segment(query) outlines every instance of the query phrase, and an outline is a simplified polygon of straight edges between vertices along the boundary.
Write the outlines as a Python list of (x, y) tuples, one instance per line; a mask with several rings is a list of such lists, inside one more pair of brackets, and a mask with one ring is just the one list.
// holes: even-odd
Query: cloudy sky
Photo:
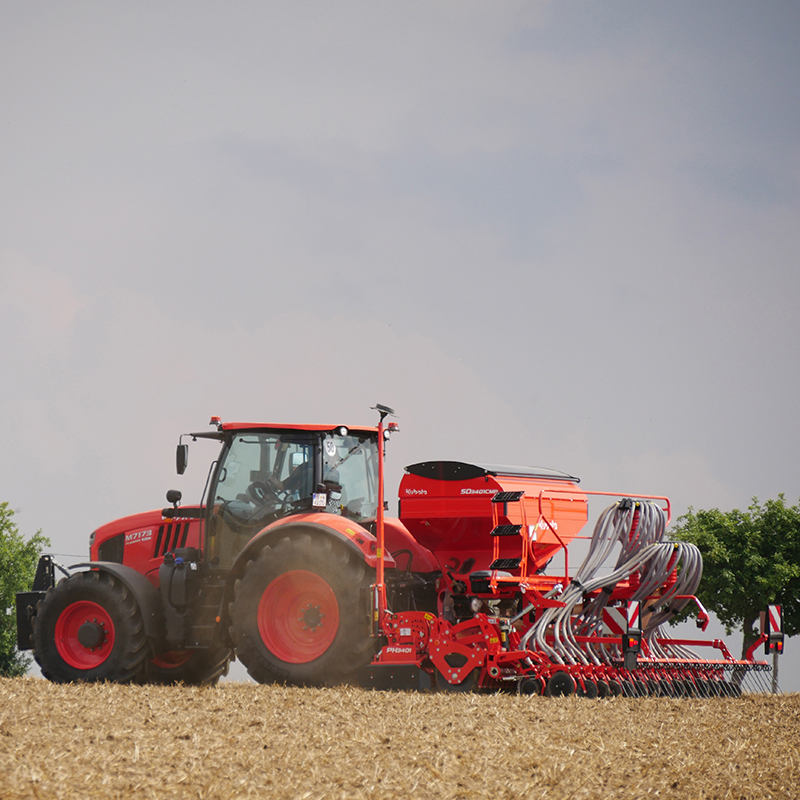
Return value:
[(372, 423), (376, 401), (397, 407), (402, 430), (390, 448), (389, 491), (393, 495), (404, 464), (434, 458), (549, 466), (579, 475), (587, 489), (670, 495), (675, 509), (747, 506), (752, 496), (800, 498), (798, 323), (800, 219), (800, 6), (793, 2), (260, 3), (248, 2), (26, 3), (0, 0), (0, 408), (5, 424), (0, 489), (26, 535), (41, 527), (59, 553), (84, 555), (90, 531), (112, 518), (162, 505), (166, 488), (181, 488), (187, 500), (198, 497), (211, 453), (195, 447), (187, 476), (174, 476), (174, 447), (181, 432), (204, 429), (211, 413), (230, 420)]

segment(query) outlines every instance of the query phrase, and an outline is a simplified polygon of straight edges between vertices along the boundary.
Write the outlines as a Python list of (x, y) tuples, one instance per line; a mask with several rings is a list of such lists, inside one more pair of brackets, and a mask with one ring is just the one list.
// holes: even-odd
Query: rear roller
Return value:
[(472, 692), (476, 686), (480, 668), (476, 668), (469, 672), (469, 673), (461, 683), (455, 684), (449, 682), (441, 672), (437, 669), (435, 673), (436, 683), (437, 690), (444, 692), (459, 693)]

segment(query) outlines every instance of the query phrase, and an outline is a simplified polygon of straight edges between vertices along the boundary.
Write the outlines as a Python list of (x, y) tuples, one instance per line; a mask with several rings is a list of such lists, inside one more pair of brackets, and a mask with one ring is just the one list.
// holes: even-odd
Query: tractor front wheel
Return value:
[(45, 678), (57, 683), (109, 681), (127, 683), (139, 677), (148, 653), (148, 645), (138, 604), (125, 586), (109, 573), (93, 570), (73, 574), (49, 589), (38, 605), (33, 621), (34, 654)]
[(263, 549), (255, 560), (249, 563), (242, 578), (236, 582), (233, 602), (229, 608), (231, 623), (230, 633), (237, 655), (253, 678), (260, 683), (283, 682), (305, 685), (319, 685), (349, 680), (358, 668), (368, 663), (374, 651), (374, 641), (370, 634), (367, 608), (368, 588), (376, 575), (360, 556), (327, 536), (301, 532), (285, 537)]

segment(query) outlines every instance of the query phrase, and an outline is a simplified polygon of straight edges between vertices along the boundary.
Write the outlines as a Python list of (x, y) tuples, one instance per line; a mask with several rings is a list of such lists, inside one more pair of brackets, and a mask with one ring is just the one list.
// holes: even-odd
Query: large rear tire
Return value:
[(182, 683), (186, 685), (203, 686), (214, 686), (222, 676), (227, 674), (232, 654), (229, 648), (218, 646), (206, 649), (172, 652), (149, 658), (145, 666), (145, 680), (149, 683), (168, 685)]
[(242, 578), (236, 582), (233, 601), (229, 608), (231, 623), (230, 633), (237, 655), (253, 679), (261, 683), (282, 682), (303, 685), (320, 685), (348, 681), (357, 670), (369, 662), (375, 650), (375, 641), (370, 635), (367, 605), (368, 588), (376, 576), (359, 555), (323, 534), (297, 533), (263, 549), (255, 560), (249, 563)]
[(109, 681), (127, 683), (139, 678), (148, 653), (148, 644), (138, 604), (126, 587), (109, 573), (93, 570), (72, 574), (50, 589), (38, 605), (33, 621), (34, 655), (45, 677), (56, 683)]

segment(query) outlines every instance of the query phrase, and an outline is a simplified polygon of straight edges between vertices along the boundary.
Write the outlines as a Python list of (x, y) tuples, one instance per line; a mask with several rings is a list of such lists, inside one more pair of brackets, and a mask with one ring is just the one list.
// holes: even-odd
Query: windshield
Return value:
[(364, 436), (329, 434), (323, 440), (322, 456), (323, 464), (323, 482), (334, 486), (338, 484), (341, 488), (340, 513), (357, 521), (372, 519), (376, 516), (378, 500), (377, 496), (378, 466), (377, 441)]
[(268, 496), (272, 499), (278, 498), (283, 502), (293, 502), (302, 497), (310, 497), (313, 489), (314, 467), (314, 439), (308, 435), (299, 438), (296, 434), (290, 438), (273, 433), (236, 436), (232, 441), (219, 474), (215, 499), (229, 502), (238, 501), (252, 504), (260, 502)]
[(304, 432), (255, 431), (238, 434), (231, 438), (212, 487), (207, 544), (211, 562), (228, 568), (239, 552), (255, 534), (277, 519), (294, 513), (315, 511), (341, 515), (358, 522), (373, 520), (377, 511), (378, 462), (376, 441), (365, 436)]

